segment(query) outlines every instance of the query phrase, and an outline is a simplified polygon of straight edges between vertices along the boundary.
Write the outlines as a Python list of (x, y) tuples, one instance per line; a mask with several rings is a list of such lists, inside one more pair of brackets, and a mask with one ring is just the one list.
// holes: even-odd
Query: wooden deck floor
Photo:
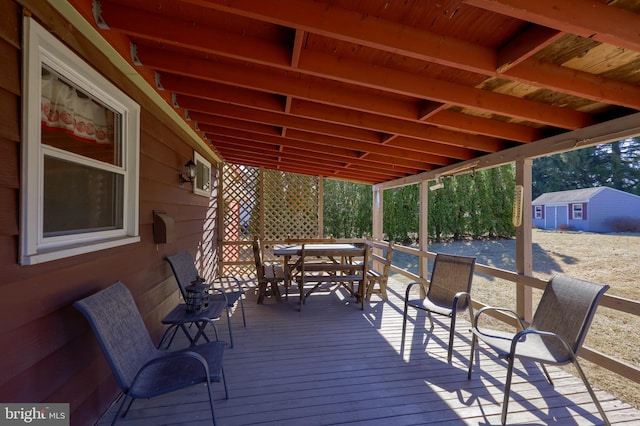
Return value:
[[(426, 331), (427, 318), (422, 312), (409, 324), (406, 349), (401, 353), (402, 299), (403, 286), (390, 280), (389, 301), (383, 304), (376, 294), (364, 312), (348, 300), (341, 291), (322, 291), (309, 298), (302, 313), (297, 311), (297, 299), (293, 297), (283, 304), (267, 298), (264, 305), (255, 305), (255, 296), (249, 295), (245, 304), (248, 327), (242, 328), (240, 311), (232, 318), (235, 346), (225, 352), (225, 363), (230, 399), (225, 401), (221, 384), (215, 384), (216, 421), (219, 426), (250, 425), (394, 425), (449, 424), (485, 425), (499, 424), (503, 387), (506, 369), (505, 364), (489, 357), (489, 352), (481, 348), (472, 380), (467, 380), (466, 371), (470, 340), (467, 323), (460, 323), (452, 365), (446, 363), (447, 325), (438, 319), (433, 334)], [(580, 380), (557, 369), (550, 370), (556, 386), (552, 388), (536, 366), (517, 364), (508, 416), (508, 424), (546, 425), (603, 424), (596, 409)], [(149, 400), (136, 400), (126, 418), (118, 420), (119, 425), (211, 425), (211, 418), (205, 385), (199, 385), (175, 393)], [(640, 412), (601, 391), (595, 390), (613, 424), (640, 424)], [(99, 424), (110, 424), (115, 411), (113, 406)], [(226, 318), (218, 326), (222, 337), (226, 336)]]

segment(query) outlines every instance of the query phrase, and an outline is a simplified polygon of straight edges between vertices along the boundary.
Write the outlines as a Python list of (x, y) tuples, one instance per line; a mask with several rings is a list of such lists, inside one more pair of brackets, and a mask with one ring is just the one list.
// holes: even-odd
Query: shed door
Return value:
[(544, 229), (556, 229), (557, 225), (557, 210), (556, 206), (545, 206), (545, 208)]
[(544, 229), (557, 229), (564, 226), (565, 228), (568, 224), (568, 206), (545, 206), (545, 210)]

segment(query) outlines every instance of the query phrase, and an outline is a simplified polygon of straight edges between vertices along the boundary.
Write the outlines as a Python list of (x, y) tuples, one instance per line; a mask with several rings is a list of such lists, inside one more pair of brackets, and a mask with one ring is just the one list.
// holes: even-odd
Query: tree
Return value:
[(640, 195), (640, 138), (632, 138), (625, 140), (539, 158), (534, 160), (532, 173), (533, 181), (533, 186), (532, 190), (534, 199), (543, 193), (602, 186), (605, 186)]
[(324, 236), (332, 235), (337, 238), (353, 238), (372, 234), (372, 187), (369, 185), (330, 179), (324, 179), (324, 186), (323, 212), (324, 218)]
[[(490, 237), (513, 237), (515, 230), (511, 222), (515, 171), (513, 164), (443, 179), (444, 189), (429, 192), (428, 234), (431, 239), (435, 240)], [(324, 212), (325, 236), (330, 234), (336, 237), (359, 237), (370, 234), (372, 229), (372, 186), (326, 179), (325, 184)], [(419, 227), (420, 185), (409, 185), (384, 191), (383, 232), (386, 239), (397, 241), (415, 240)]]

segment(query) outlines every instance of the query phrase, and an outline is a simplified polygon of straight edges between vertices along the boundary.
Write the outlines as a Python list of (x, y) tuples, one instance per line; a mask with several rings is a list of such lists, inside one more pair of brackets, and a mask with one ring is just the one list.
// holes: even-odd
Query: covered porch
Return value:
[[(425, 314), (412, 315), (404, 353), (401, 346), (402, 315), (405, 281), (397, 274), (390, 277), (387, 303), (375, 295), (364, 312), (343, 291), (332, 288), (315, 294), (308, 300), (303, 313), (297, 311), (297, 296), (281, 304), (270, 298), (262, 305), (256, 305), (254, 292), (249, 292), (246, 305), (247, 329), (243, 328), (240, 315), (232, 315), (235, 347), (225, 352), (225, 367), (231, 399), (225, 401), (221, 385), (216, 384), (216, 420), (224, 426), (257, 424), (286, 425), (320, 425), (339, 424), (384, 425), (461, 424), (478, 425), (499, 424), (506, 369), (506, 363), (495, 359), (485, 347), (480, 346), (472, 380), (467, 380), (470, 335), (467, 321), (459, 323), (452, 365), (447, 363), (448, 322), (437, 317), (433, 334), (428, 331), (429, 324)], [(602, 424), (596, 408), (579, 378), (556, 368), (550, 370), (555, 386), (549, 385), (540, 368), (530, 363), (516, 365), (508, 423), (533, 425)], [(161, 397), (135, 401), (126, 417), (117, 423), (123, 425), (171, 424), (176, 425), (210, 425), (210, 409), (204, 384)], [(640, 419), (640, 411), (596, 388), (596, 393), (613, 425), (632, 424)], [(98, 424), (107, 426), (113, 418), (115, 407), (111, 407)], [(226, 327), (223, 319), (219, 329), (224, 340)]]
[[(16, 402), (69, 402), (74, 424), (94, 424), (119, 391), (93, 335), (71, 303), (121, 280), (129, 286), (152, 336), (162, 335), (161, 319), (178, 303), (178, 290), (164, 257), (185, 251), (195, 254), (201, 274), (213, 276), (220, 266), (222, 249), (248, 242), (226, 238), (228, 206), (219, 201), (223, 165), (257, 168), (373, 184), (373, 236), (383, 238), (383, 191), (413, 184), (421, 187), (420, 212), (428, 211), (428, 184), (460, 174), (514, 163), (525, 206), (531, 201), (531, 163), (537, 157), (640, 135), (639, 39), (631, 30), (640, 22), (638, 2), (585, 0), (524, 2), (517, 0), (464, 0), (392, 2), (333, 1), (111, 0), (0, 0), (4, 13), (0, 27), (0, 104), (7, 118), (0, 127), (0, 276), (0, 309), (6, 316), (0, 334), (6, 353), (0, 369), (0, 400)], [(467, 382), (464, 365), (468, 350), (468, 335), (461, 326), (453, 366), (444, 362), (446, 327), (425, 335), (423, 316), (419, 316), (409, 345), (400, 353), (401, 298), (406, 281), (392, 279), (389, 303), (374, 299), (364, 313), (335, 294), (316, 294), (301, 315), (294, 303), (256, 305), (248, 294), (248, 328), (240, 328), (236, 314), (237, 347), (226, 352), (231, 399), (217, 403), (221, 424), (340, 424), (498, 423), (504, 366), (492, 362), (482, 350), (475, 378)], [(40, 200), (20, 204), (44, 179), (44, 156), (32, 155), (48, 143), (39, 139), (40, 120), (21, 105), (40, 106), (38, 78), (30, 80), (22, 73), (29, 51), (23, 29), (27, 20), (42, 27), (43, 43), (55, 40), (77, 56), (72, 70), (88, 68), (134, 101), (141, 114), (123, 140), (131, 148), (125, 172), (131, 187), (131, 202), (113, 206), (128, 217), (128, 228), (116, 226), (119, 237), (103, 244), (66, 242), (64, 251), (44, 246), (29, 259), (24, 236), (45, 238), (37, 225), (45, 210)], [(532, 424), (599, 423), (597, 412), (576, 378), (556, 370), (557, 387), (547, 386), (536, 368), (519, 367), (509, 421)], [(507, 283), (520, 316), (529, 320), (534, 306), (532, 292), (546, 284), (532, 273), (531, 210), (525, 207), (516, 235), (516, 259), (513, 271), (479, 265), (476, 271)], [(209, 424), (205, 395), (195, 388), (162, 398), (136, 402), (125, 423)], [(586, 347), (580, 356), (638, 384), (640, 379), (638, 367)], [(417, 274), (394, 268), (398, 278), (426, 281), (430, 254), (424, 213), (417, 249), (399, 248), (419, 257)], [(613, 423), (638, 422), (640, 412), (599, 392)], [(607, 294), (600, 305), (638, 318), (640, 302)], [(174, 219), (175, 235), (161, 243), (155, 238), (154, 217), (159, 210)], [(210, 172), (191, 182), (182, 177), (191, 158)], [(35, 60), (36, 76), (53, 63)], [(41, 173), (42, 179), (25, 179), (29, 170)], [(64, 180), (56, 193), (72, 192)]]

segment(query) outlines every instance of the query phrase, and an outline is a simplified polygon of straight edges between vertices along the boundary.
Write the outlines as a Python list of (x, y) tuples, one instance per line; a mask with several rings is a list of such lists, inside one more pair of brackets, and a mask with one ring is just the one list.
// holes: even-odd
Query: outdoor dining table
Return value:
[[(328, 263), (337, 263), (341, 261), (335, 258), (343, 256), (345, 252), (353, 252), (355, 257), (362, 252), (362, 248), (352, 244), (346, 243), (305, 243), (304, 248), (307, 255), (317, 255), (320, 261), (325, 261)], [(292, 258), (301, 256), (303, 244), (280, 244), (274, 246), (273, 252), (274, 256), (282, 257), (283, 261), (283, 266), (285, 274), (285, 285), (287, 290), (291, 283), (292, 273), (297, 265), (296, 261), (292, 262)], [(346, 261), (351, 262), (351, 258)]]

